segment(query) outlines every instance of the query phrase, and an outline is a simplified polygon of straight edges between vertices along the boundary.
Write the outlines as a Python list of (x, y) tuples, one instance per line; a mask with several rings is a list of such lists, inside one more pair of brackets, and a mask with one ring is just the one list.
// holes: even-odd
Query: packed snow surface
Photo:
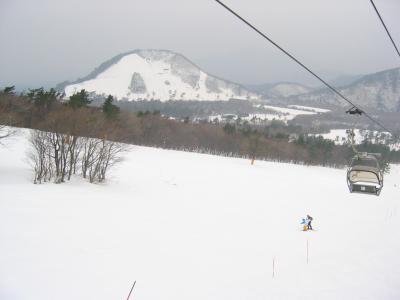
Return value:
[[(106, 184), (92, 185), (78, 178), (66, 184), (32, 184), (32, 175), (25, 159), (27, 143), (24, 137), (28, 131), (22, 131), (19, 136), (0, 149), (0, 299), (15, 300), (88, 300), (126, 299), (133, 281), (137, 280), (132, 299), (183, 299), (231, 299), (400, 299), (400, 189), (399, 184), (400, 168), (392, 165), (392, 173), (385, 178), (385, 185), (380, 197), (348, 193), (344, 170), (256, 161), (253, 167), (248, 160), (221, 157), (133, 146), (125, 156), (125, 161), (114, 170)], [(314, 217), (314, 232), (301, 232), (300, 221), (307, 213)], [(273, 278), (273, 260), (275, 265)]]

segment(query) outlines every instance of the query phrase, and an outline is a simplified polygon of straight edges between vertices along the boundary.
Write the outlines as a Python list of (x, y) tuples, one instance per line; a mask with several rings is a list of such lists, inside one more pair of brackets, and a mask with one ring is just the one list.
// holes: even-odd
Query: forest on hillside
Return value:
[[(159, 111), (138, 111), (122, 110), (114, 104), (112, 96), (107, 97), (99, 107), (91, 106), (91, 101), (87, 92), (83, 90), (66, 99), (59, 93), (54, 90), (34, 89), (25, 94), (16, 94), (11, 86), (0, 92), (0, 123), (4, 125), (34, 129), (58, 134), (61, 141), (65, 141), (67, 146), (77, 137), (91, 138), (106, 141), (196, 152), (255, 159), (334, 167), (342, 167), (347, 165), (353, 155), (351, 148), (347, 145), (335, 145), (333, 141), (326, 140), (321, 137), (309, 137), (300, 126), (286, 125), (281, 122), (273, 122), (264, 126), (252, 126), (248, 124), (219, 124), (203, 123), (195, 124), (185, 120), (172, 120), (161, 115)], [(391, 150), (387, 145), (375, 145), (366, 139), (360, 146), (361, 151), (382, 152), (382, 161), (385, 165), (389, 162), (400, 162), (400, 151)], [(97, 174), (93, 180), (97, 178), (101, 182), (102, 174)]]

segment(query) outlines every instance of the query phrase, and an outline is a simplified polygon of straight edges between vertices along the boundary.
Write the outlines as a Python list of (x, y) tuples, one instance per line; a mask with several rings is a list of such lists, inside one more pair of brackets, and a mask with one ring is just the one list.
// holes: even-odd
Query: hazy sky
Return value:
[[(101, 63), (122, 52), (140, 48), (169, 49), (183, 54), (211, 74), (242, 83), (258, 83), (282, 81), (299, 81), (310, 84), (316, 83), (306, 73), (222, 8), (213, 0), (115, 0), (111, 1), (89, 0), (0, 0), (0, 86), (14, 84), (25, 87), (47, 86), (86, 75)], [(227, 4), (239, 12), (260, 29), (314, 70), (328, 77), (339, 74), (364, 74), (400, 66), (400, 62), (368, 0), (224, 0)], [(400, 0), (374, 0), (399, 46), (400, 44)]]

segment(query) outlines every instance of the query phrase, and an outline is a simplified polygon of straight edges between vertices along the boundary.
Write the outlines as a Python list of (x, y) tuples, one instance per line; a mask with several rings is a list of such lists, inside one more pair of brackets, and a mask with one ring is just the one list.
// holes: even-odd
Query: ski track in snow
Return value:
[[(345, 170), (256, 161), (254, 167), (246, 160), (134, 146), (125, 156), (125, 161), (113, 170), (106, 184), (92, 185), (77, 177), (67, 184), (32, 184), (30, 171), (25, 158), (27, 143), (24, 137), (29, 132), (25, 130), (4, 147), (0, 147), (0, 299), (15, 300), (125, 299), (134, 280), (138, 280), (132, 299), (326, 299), (400, 299), (400, 217), (398, 208), (400, 199), (400, 166), (392, 166), (392, 173), (385, 178), (385, 185), (380, 197), (349, 194), (345, 181)], [(307, 214), (313, 215), (315, 232), (300, 232), (300, 220)], [(275, 256), (275, 277), (272, 279), (272, 261)], [(309, 264), (306, 259), (307, 240), (309, 245)]]

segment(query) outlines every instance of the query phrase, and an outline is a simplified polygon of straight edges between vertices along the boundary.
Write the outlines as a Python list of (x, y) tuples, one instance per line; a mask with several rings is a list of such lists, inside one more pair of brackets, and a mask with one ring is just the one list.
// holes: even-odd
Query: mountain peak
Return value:
[(250, 100), (257, 100), (260, 96), (247, 90), (240, 85), (216, 77), (208, 74), (184, 56), (169, 50), (140, 49), (118, 55), (103, 63), (87, 76), (73, 83), (66, 85), (64, 89), (67, 97), (82, 89), (98, 95), (112, 95), (118, 100), (159, 100), (163, 101), (172, 100), (206, 100), (210, 101), (235, 99)]

